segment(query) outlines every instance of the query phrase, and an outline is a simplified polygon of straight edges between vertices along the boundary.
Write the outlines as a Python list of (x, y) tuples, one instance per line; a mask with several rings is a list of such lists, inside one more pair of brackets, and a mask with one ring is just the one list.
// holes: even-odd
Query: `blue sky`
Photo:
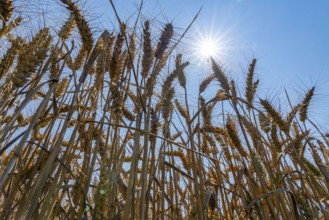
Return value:
[[(195, 61), (191, 49), (198, 40), (199, 36), (210, 35), (216, 36), (223, 42), (225, 62), (228, 74), (235, 79), (242, 85), (248, 62), (254, 57), (258, 59), (257, 74), (263, 84), (260, 88), (261, 96), (274, 100), (279, 97), (282, 101), (284, 93), (283, 88), (287, 89), (290, 95), (296, 100), (300, 100), (307, 90), (315, 84), (317, 91), (310, 112), (319, 123), (327, 124), (329, 117), (329, 104), (327, 104), (329, 100), (329, 0), (318, 0), (314, 1), (306, 0), (299, 1), (294, 0), (176, 0), (145, 0), (143, 12), (145, 16), (154, 17), (163, 22), (172, 21), (180, 33), (191, 21), (199, 9), (203, 7), (200, 15), (189, 32), (185, 40), (179, 49), (185, 53), (190, 60)], [(128, 12), (134, 12), (139, 1), (117, 1), (115, 3), (123, 18), (127, 18)], [(193, 89), (207, 73), (204, 68), (191, 67), (190, 84)], [(282, 105), (287, 104), (283, 100)], [(104, 6), (108, 3), (104, 1)]]
[[(206, 63), (200, 63), (193, 52), (195, 45), (202, 36), (209, 35), (218, 38), (224, 48), (218, 59), (222, 59), (228, 75), (236, 80), (239, 85), (243, 86), (244, 79), (249, 61), (254, 57), (258, 59), (256, 71), (257, 76), (261, 81), (259, 92), (261, 98), (268, 98), (278, 105), (275, 101), (279, 97), (282, 109), (287, 102), (284, 101), (284, 87), (288, 91), (295, 103), (301, 100), (308, 89), (316, 85), (316, 95), (310, 108), (310, 115), (322, 125), (326, 125), (329, 121), (329, 71), (329, 0), (323, 0), (188, 0), (144, 0), (143, 18), (154, 18), (159, 21), (157, 30), (161, 29), (161, 22), (164, 23), (173, 21), (177, 35), (181, 34), (202, 6), (202, 11), (183, 42), (178, 48), (192, 64), (187, 70), (187, 78), (190, 89), (191, 99), (196, 102), (197, 98), (193, 95), (193, 90), (209, 72)], [(85, 0), (80, 2), (84, 5), (86, 17), (91, 20), (95, 30), (113, 29), (117, 24), (113, 11), (108, 0), (101, 0), (93, 1)], [(130, 16), (135, 13), (140, 1), (134, 0), (113, 0), (121, 17), (123, 21), (129, 18), (131, 22), (135, 21)], [(55, 12), (54, 17), (59, 16)]]

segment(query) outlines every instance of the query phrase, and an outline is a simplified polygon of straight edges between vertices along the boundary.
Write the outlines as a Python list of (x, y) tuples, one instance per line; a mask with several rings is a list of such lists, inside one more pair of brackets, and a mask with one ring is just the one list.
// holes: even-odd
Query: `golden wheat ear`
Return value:
[(176, 57), (176, 66), (174, 71), (176, 71), (178, 77), (178, 81), (181, 87), (182, 86), (185, 90), (186, 88), (186, 79), (184, 71), (184, 67), (185, 69), (189, 64), (189, 62), (187, 61), (183, 63), (182, 60), (182, 54), (178, 54)]
[(19, 55), (18, 59), (18, 63), (14, 73), (12, 77), (12, 80), (14, 87), (18, 88), (23, 86), (29, 81), (31, 77), (35, 72), (37, 67), (41, 65), (47, 56), (47, 53), (49, 49), (49, 46), (53, 38), (49, 34), (49, 28), (45, 28), (40, 30), (24, 48), (24, 52)]
[(0, 3), (0, 18), (4, 23), (8, 21), (10, 18), (12, 16), (14, 7), (13, 6), (13, 1), (11, 0), (1, 0)]
[(84, 16), (82, 14), (79, 8), (76, 3), (74, 3), (70, 0), (61, 0), (62, 3), (65, 4), (67, 9), (71, 12), (73, 16), (78, 29), (80, 34), (83, 45), (83, 46), (87, 52), (88, 53), (92, 51), (93, 45), (94, 42), (92, 33), (88, 23)]
[(150, 23), (147, 19), (144, 24), (143, 33), (143, 52), (142, 65), (142, 69), (141, 74), (144, 78), (148, 76), (149, 73), (153, 63), (154, 55), (153, 49), (151, 43)]
[(213, 71), (216, 78), (220, 83), (221, 87), (225, 90), (225, 92), (229, 94), (230, 90), (230, 86), (227, 78), (220, 66), (217, 64), (213, 58), (211, 58), (211, 66)]
[(246, 158), (247, 156), (248, 158), (248, 154), (245, 150), (242, 145), (239, 137), (238, 134), (234, 121), (229, 117), (227, 121), (226, 126), (227, 133), (231, 140), (233, 144), (232, 148), (233, 146), (238, 151), (240, 155)]
[(262, 99), (260, 100), (261, 104), (267, 112), (271, 117), (276, 124), (277, 124), (280, 129), (286, 133), (289, 133), (289, 126), (288, 128), (287, 124), (282, 118), (281, 114), (276, 110), (275, 109), (267, 100), (262, 100)]
[(164, 54), (165, 51), (169, 45), (170, 41), (173, 36), (174, 31), (173, 30), (173, 25), (170, 23), (169, 23), (165, 25), (164, 29), (161, 34), (160, 38), (156, 47), (155, 53), (154, 57), (160, 60)]
[(134, 33), (132, 34), (131, 34), (129, 38), (130, 40), (129, 42), (128, 53), (126, 57), (125, 64), (126, 67), (128, 72), (132, 70), (133, 69), (134, 61), (136, 53), (136, 37)]
[(0, 31), (0, 39), (4, 37), (5, 36), (9, 38), (9, 39), (13, 39), (15, 38), (11, 33), (11, 31), (17, 27), (22, 23), (23, 19), (22, 17), (18, 17), (13, 20), (9, 22), (5, 25), (4, 25)]
[(175, 100), (175, 104), (177, 109), (181, 116), (187, 120), (188, 120), (188, 116), (187, 109), (181, 105), (179, 101), (176, 99)]
[(87, 51), (85, 47), (84, 46), (80, 46), (82, 47), (80, 48), (78, 53), (73, 63), (71, 64), (73, 65), (68, 65), (68, 67), (72, 69), (74, 71), (76, 71), (80, 69), (83, 65), (86, 59), (87, 55)]
[(3, 76), (7, 74), (9, 70), (12, 66), (14, 63), (16, 57), (23, 44), (23, 40), (20, 38), (16, 38), (11, 42), (11, 46), (6, 52), (0, 61), (0, 80), (1, 80)]
[(122, 52), (126, 33), (126, 25), (124, 24), (122, 24), (120, 28), (120, 32), (117, 35), (111, 59), (110, 68), (110, 77), (113, 83), (117, 83), (121, 76), (124, 65), (125, 58), (126, 56), (126, 52)]
[(249, 68), (246, 80), (246, 87), (245, 94), (247, 102), (248, 102), (247, 109), (250, 110), (250, 106), (252, 105), (256, 91), (258, 86), (259, 80), (254, 81), (253, 79), (254, 77), (254, 73), (257, 60), (255, 59), (253, 59), (249, 66)]
[(258, 121), (261, 128), (264, 132), (268, 133), (271, 129), (271, 122), (269, 118), (265, 115), (263, 114), (265, 113), (260, 112), (258, 115)]
[(215, 75), (213, 74), (211, 74), (202, 81), (199, 86), (199, 92), (200, 94), (204, 92), (211, 82), (215, 79)]
[(64, 95), (64, 93), (67, 87), (69, 82), (69, 77), (68, 79), (67, 77), (63, 79), (58, 83), (55, 94), (56, 98), (59, 98)]
[(299, 113), (299, 117), (300, 121), (304, 122), (308, 118), (307, 111), (308, 113), (308, 108), (311, 100), (314, 94), (315, 87), (312, 87), (307, 93), (304, 98), (301, 104), (301, 107)]
[(75, 19), (73, 14), (70, 14), (70, 16), (63, 26), (61, 28), (58, 34), (58, 36), (64, 40), (67, 40), (70, 36), (72, 32), (76, 25)]

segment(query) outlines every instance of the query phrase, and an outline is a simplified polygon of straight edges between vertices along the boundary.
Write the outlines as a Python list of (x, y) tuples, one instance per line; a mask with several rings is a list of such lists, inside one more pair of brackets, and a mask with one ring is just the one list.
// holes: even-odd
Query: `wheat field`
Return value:
[[(0, 219), (199, 219), (329, 219), (329, 135), (319, 129), (315, 122), (309, 119), (308, 109), (317, 88), (311, 87), (302, 100), (290, 100), (289, 95), (285, 96), (290, 104), (286, 109), (280, 108), (256, 92), (260, 81), (256, 79), (257, 59), (252, 59), (247, 69), (244, 86), (240, 88), (227, 75), (218, 61), (210, 59), (211, 70), (199, 86), (197, 110), (191, 107), (186, 79), (189, 63), (175, 48), (178, 42), (173, 23), (164, 24), (158, 34), (153, 32), (152, 21), (141, 19), (135, 22), (136, 26), (130, 27), (118, 17), (119, 29), (104, 31), (96, 37), (80, 5), (70, 0), (61, 0), (59, 4), (66, 9), (66, 20), (59, 28), (51, 26), (40, 28), (31, 34), (15, 32), (17, 28), (22, 27), (24, 20), (16, 11), (12, 0), (0, 0), (1, 40), (0, 79)], [(207, 100), (204, 95), (209, 89), (211, 83), (217, 88)], [(177, 90), (183, 91), (183, 95), (176, 95)]]

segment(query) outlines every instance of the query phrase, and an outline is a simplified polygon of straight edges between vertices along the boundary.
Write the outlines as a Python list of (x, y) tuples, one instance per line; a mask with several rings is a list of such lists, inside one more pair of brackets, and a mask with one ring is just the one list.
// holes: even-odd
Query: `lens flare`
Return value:
[(217, 55), (215, 54), (219, 54), (220, 50), (220, 47), (216, 41), (212, 39), (203, 39), (203, 40), (199, 42), (198, 48), (200, 55), (204, 58), (214, 57)]
[(210, 60), (210, 56), (216, 60), (222, 60), (225, 58), (226, 54), (226, 50), (227, 48), (223, 45), (226, 45), (226, 42), (220, 37), (215, 35), (211, 36), (212, 35), (204, 36), (200, 35), (197, 40), (193, 43), (195, 45), (192, 48), (194, 57), (198, 59), (201, 66), (202, 65), (206, 63)]

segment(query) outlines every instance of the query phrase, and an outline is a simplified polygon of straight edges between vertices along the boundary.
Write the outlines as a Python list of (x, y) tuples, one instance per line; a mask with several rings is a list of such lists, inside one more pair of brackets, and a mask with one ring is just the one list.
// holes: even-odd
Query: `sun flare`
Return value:
[(194, 42), (193, 50), (194, 52), (195, 57), (199, 60), (200, 65), (202, 65), (206, 63), (210, 60), (210, 56), (216, 60), (220, 60), (224, 58), (225, 54), (225, 46), (224, 48), (225, 43), (221, 37), (220, 36), (212, 35), (204, 36), (206, 35), (200, 35), (200, 36), (197, 41)]
[(195, 25), (194, 29), (192, 29), (193, 35), (189, 40), (188, 49), (194, 63), (205, 68), (209, 67), (210, 58), (212, 58), (218, 62), (223, 62), (227, 61), (236, 47), (232, 44), (233, 39), (234, 39), (231, 32), (231, 28), (226, 26), (218, 25), (217, 21), (211, 19), (205, 23), (202, 22)]
[(200, 55), (204, 58), (215, 57), (219, 52), (220, 48), (218, 44), (215, 40), (211, 39), (204, 39), (199, 43), (198, 47), (200, 48), (198, 48)]

